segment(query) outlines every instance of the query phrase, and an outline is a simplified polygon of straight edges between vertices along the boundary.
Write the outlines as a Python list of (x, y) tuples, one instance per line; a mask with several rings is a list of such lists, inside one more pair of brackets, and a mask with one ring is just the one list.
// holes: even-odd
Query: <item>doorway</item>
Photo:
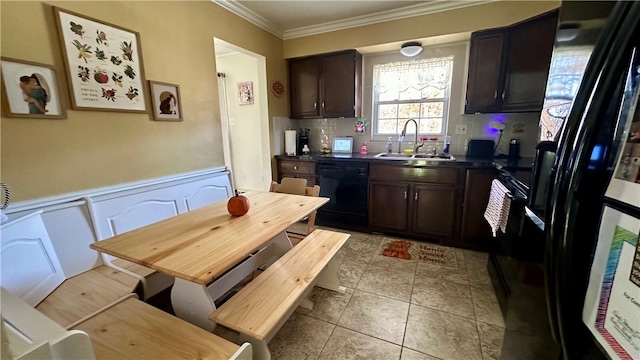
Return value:
[(234, 188), (242, 190), (268, 190), (272, 176), (271, 171), (266, 72), (266, 62), (264, 56), (249, 51), (220, 39), (214, 37), (214, 43), (218, 81), (223, 146), (225, 165), (231, 169)]

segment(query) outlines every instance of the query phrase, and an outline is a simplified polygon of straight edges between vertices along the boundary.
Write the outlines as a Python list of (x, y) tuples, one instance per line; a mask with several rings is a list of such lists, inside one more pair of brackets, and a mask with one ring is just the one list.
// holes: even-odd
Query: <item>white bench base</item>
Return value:
[[(250, 256), (241, 263), (237, 265), (212, 283), (207, 286), (176, 278), (171, 293), (171, 302), (176, 316), (208, 331), (213, 331), (216, 324), (208, 318), (216, 308), (214, 301), (220, 298), (257, 269), (265, 264), (270, 265), (292, 248), (291, 242), (284, 231), (272, 239), (266, 246)], [(337, 272), (335, 279), (328, 279), (326, 283), (338, 283)]]

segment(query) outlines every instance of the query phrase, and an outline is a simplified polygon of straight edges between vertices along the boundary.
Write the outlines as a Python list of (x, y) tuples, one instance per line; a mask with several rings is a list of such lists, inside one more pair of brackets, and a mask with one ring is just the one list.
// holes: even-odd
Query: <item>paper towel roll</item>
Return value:
[(297, 131), (295, 130), (285, 130), (285, 151), (286, 155), (291, 155), (295, 156), (296, 154), (296, 141)]

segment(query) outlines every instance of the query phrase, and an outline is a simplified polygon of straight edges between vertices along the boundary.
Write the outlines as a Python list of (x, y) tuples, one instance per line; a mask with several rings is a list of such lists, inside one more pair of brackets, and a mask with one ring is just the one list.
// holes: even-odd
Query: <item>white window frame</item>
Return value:
[[(464, 112), (464, 96), (466, 87), (468, 48), (468, 41), (464, 41), (424, 47), (424, 51), (419, 55), (413, 58), (404, 57), (396, 50), (389, 52), (381, 53), (365, 54), (363, 58), (363, 115), (370, 123), (370, 141), (386, 142), (388, 137), (392, 136), (392, 141), (397, 142), (397, 135), (379, 135), (375, 134), (377, 128), (375, 122), (374, 86), (373, 71), (374, 65), (405, 61), (413, 59), (425, 59), (454, 56), (448, 102), (445, 116), (447, 120), (443, 125), (443, 134), (453, 134), (449, 128), (450, 124), (459, 122), (460, 115)], [(411, 137), (407, 136), (404, 141), (412, 141), (414, 135), (411, 132)], [(413, 125), (409, 125), (408, 132), (413, 131)], [(441, 135), (430, 135), (435, 136), (441, 137)]]
[[(440, 98), (426, 98), (403, 100), (395, 100), (379, 101), (378, 80), (375, 75), (375, 70), (376, 66), (373, 67), (374, 74), (372, 77), (374, 82), (372, 96), (373, 94), (372, 123), (372, 137), (389, 137), (397, 134), (382, 134), (378, 133), (377, 121), (379, 120), (378, 109), (380, 105), (394, 105), (399, 106), (403, 104), (407, 104), (418, 103), (422, 104), (433, 103), (443, 103), (441, 130), (439, 133), (429, 132), (431, 133), (418, 132), (418, 136), (441, 136), (447, 134), (448, 124), (451, 85), (453, 68), (453, 56), (448, 56), (444, 57), (434, 57), (425, 60), (447, 61), (451, 61), (450, 73), (448, 75), (448, 83), (445, 89), (445, 96)], [(413, 62), (418, 62), (426, 59), (413, 60), (415, 59), (408, 59), (404, 61), (386, 64), (392, 66), (396, 65), (401, 66)], [(407, 134), (415, 134), (416, 128), (410, 125), (407, 129)], [(421, 116), (412, 117), (419, 125), (421, 121)], [(396, 117), (398, 122), (402, 122), (405, 118)], [(401, 126), (398, 126), (398, 134), (400, 131)], [(428, 118), (422, 118), (426, 120)]]

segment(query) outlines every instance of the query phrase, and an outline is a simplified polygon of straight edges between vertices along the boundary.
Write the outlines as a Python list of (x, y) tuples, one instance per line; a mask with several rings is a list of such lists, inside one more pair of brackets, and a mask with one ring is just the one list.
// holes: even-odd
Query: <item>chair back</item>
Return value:
[[(320, 193), (320, 186), (316, 185), (312, 186), (307, 186), (307, 180), (300, 178), (283, 178), (280, 183), (272, 181), (269, 192), (284, 193), (298, 195), (313, 196), (318, 197)], [(315, 211), (309, 215), (306, 234), (301, 234), (303, 237), (311, 233), (314, 229), (316, 215), (316, 211)]]
[(283, 178), (280, 184), (276, 182), (272, 182), (270, 191), (272, 192), (292, 194), (299, 195), (306, 195), (307, 180), (300, 178)]

